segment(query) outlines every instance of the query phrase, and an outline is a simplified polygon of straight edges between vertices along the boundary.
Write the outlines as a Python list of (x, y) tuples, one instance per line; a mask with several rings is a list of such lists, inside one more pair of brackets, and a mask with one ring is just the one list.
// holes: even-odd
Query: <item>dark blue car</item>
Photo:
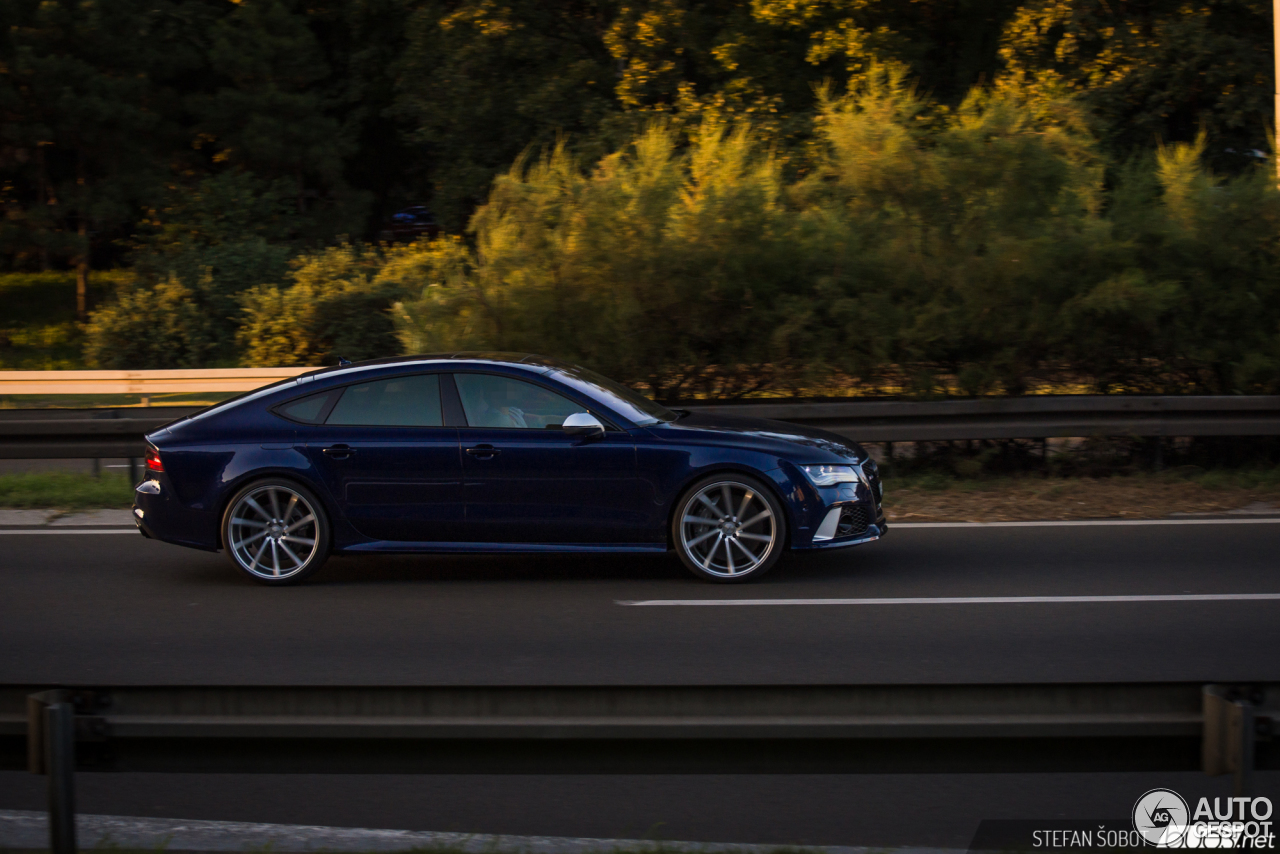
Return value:
[(225, 549), (237, 568), (263, 584), (292, 584), (316, 572), (330, 554), (384, 553), (675, 552), (693, 573), (710, 581), (731, 582), (760, 577), (785, 551), (841, 547), (876, 540), (886, 532), (877, 467), (860, 446), (833, 434), (781, 422), (672, 411), (592, 371), (537, 356), (499, 353), (462, 353), (380, 360), (315, 371), (259, 389), (168, 425), (147, 436), (148, 479), (137, 486), (133, 516), (144, 536), (206, 550)]

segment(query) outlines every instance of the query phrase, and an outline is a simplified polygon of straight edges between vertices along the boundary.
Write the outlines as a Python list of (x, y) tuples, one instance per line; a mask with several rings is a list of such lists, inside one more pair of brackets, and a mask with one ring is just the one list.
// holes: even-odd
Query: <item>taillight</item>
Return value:
[(146, 465), (148, 470), (156, 472), (164, 472), (164, 467), (157, 449), (149, 447), (146, 450)]

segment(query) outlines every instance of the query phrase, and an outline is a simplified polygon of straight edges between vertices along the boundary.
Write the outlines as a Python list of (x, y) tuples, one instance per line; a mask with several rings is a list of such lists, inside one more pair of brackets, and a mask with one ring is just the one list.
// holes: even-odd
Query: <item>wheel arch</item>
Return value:
[(725, 463), (712, 465), (694, 472), (684, 479), (675, 491), (666, 519), (665, 527), (668, 549), (675, 549), (675, 544), (672, 531), (674, 526), (674, 517), (685, 496), (696, 483), (709, 477), (731, 474), (738, 474), (748, 476), (764, 484), (786, 515), (785, 535), (782, 547), (783, 552), (791, 550), (792, 532), (796, 523), (793, 509), (769, 474), (758, 469), (739, 464)]
[(326, 528), (329, 550), (333, 549), (335, 511), (330, 505), (323, 489), (299, 476), (296, 470), (289, 469), (277, 470), (272, 469), (247, 472), (230, 481), (224, 488), (218, 502), (216, 516), (218, 548), (222, 550), (227, 550), (224, 520), (232, 499), (249, 485), (259, 480), (281, 480), (295, 484), (305, 489), (315, 497), (328, 517)]

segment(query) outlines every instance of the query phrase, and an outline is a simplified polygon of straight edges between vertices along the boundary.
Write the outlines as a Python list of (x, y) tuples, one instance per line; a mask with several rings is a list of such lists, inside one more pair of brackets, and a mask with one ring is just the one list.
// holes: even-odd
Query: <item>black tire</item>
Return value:
[(232, 564), (242, 573), (257, 582), (271, 587), (299, 583), (317, 572), (327, 559), (330, 548), (330, 527), (322, 504), (312, 491), (294, 481), (281, 478), (264, 478), (249, 483), (237, 492), (227, 504), (221, 522), (221, 542)]
[(681, 496), (676, 505), (671, 524), (671, 534), (676, 553), (687, 568), (701, 579), (718, 583), (741, 583), (759, 578), (776, 564), (785, 549), (787, 538), (786, 518), (782, 505), (771, 490), (758, 479), (734, 472), (723, 472), (702, 478), (690, 486)]

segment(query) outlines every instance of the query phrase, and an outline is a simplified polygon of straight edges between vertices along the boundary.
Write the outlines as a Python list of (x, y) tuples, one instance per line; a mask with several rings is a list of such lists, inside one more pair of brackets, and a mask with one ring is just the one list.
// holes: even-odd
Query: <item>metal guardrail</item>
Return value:
[(1280, 435), (1280, 396), (1140, 396), (1072, 395), (923, 402), (891, 401), (817, 403), (791, 402), (690, 406), (697, 411), (756, 416), (820, 427), (865, 442), (879, 442), (1108, 436), (1237, 436)]
[(1280, 684), (1104, 683), (1092, 684), (996, 685), (531, 687), (0, 687), (0, 768), (48, 775), (55, 852), (74, 831), (74, 771), (289, 773), (923, 773), (1202, 770), (1211, 774), (1233, 773), (1237, 796), (1249, 793), (1254, 769), (1280, 769), (1280, 752), (1271, 738), (1276, 710), (1280, 708)]
[[(892, 401), (803, 402), (794, 401), (691, 404), (687, 408), (700, 412), (746, 415), (820, 427), (863, 442), (888, 442), (1107, 436), (1241, 436), (1280, 435), (1280, 396), (1118, 396), (1078, 395), (920, 402)], [(142, 454), (142, 436), (169, 421), (193, 412), (196, 408), (169, 406), (79, 410), (59, 409), (0, 411), (0, 459), (136, 457)], [(0, 394), (37, 393), (132, 393), (242, 391), (305, 372), (311, 368), (266, 368), (186, 371), (88, 371), (0, 372)]]
[(8, 395), (91, 394), (142, 394), (184, 392), (234, 392), (247, 391), (278, 380), (295, 376), (314, 369), (309, 367), (284, 367), (278, 368), (203, 369), (160, 370), (0, 371), (0, 394)]
[(0, 410), (0, 459), (131, 458), (141, 458), (144, 451), (143, 437), (167, 423), (197, 411), (201, 407), (131, 407), (133, 408)]

